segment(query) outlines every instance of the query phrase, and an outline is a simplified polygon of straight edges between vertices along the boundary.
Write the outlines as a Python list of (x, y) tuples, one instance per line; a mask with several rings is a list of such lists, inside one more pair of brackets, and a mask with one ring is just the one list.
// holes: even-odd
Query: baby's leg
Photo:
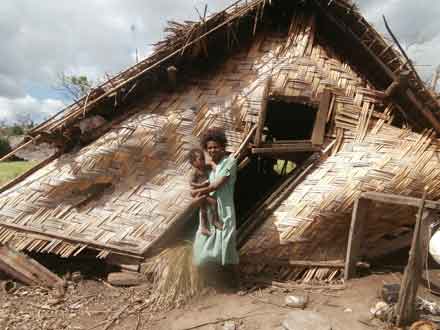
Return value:
[(208, 218), (207, 209), (208, 205), (206, 202), (202, 202), (202, 203), (200, 206), (200, 229), (202, 234), (208, 236), (211, 234), (208, 227)]
[(211, 207), (212, 217), (212, 224), (218, 229), (222, 230), (223, 228), (223, 224), (219, 219), (218, 212), (218, 208), (217, 199), (211, 196), (207, 196), (206, 199), (206, 203)]

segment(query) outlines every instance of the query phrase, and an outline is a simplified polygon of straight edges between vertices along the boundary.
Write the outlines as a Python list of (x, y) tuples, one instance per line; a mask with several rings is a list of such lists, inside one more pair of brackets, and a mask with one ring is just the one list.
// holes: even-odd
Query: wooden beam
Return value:
[(307, 152), (313, 152), (320, 151), (322, 147), (312, 145), (311, 141), (307, 142), (303, 142), (284, 144), (278, 144), (280, 143), (272, 144), (262, 144), (261, 147), (256, 148), (252, 148), (252, 154), (282, 154), (286, 153)]
[(371, 201), (367, 199), (362, 198), (358, 198), (355, 202), (353, 208), (348, 240), (346, 256), (345, 263), (344, 276), (344, 280), (346, 281), (352, 278), (356, 275), (356, 265), (360, 258), (362, 238), (364, 234), (364, 228), (368, 213), (371, 205)]
[(423, 270), (423, 266), (426, 259), (427, 246), (429, 241), (428, 232), (429, 234), (430, 217), (424, 210), (426, 195), (425, 191), (423, 196), (419, 203), (419, 210), (417, 216), (411, 248), (409, 254), (408, 263), (405, 270), (400, 289), (398, 301), (396, 305), (396, 312), (397, 316), (396, 321), (396, 325), (400, 327), (408, 325), (414, 321), (416, 317), (416, 305), (417, 291)]
[(33, 259), (22, 253), (18, 252), (11, 248), (6, 246), (0, 246), (0, 269), (13, 278), (27, 285), (38, 285), (46, 287), (54, 288), (63, 284), (63, 280), (43, 266)]
[[(387, 203), (417, 207), (420, 205), (420, 199), (418, 198), (403, 196), (393, 194), (389, 194), (376, 192), (363, 192), (360, 197), (378, 202)], [(432, 201), (427, 199), (425, 203), (425, 208), (431, 209), (440, 210), (440, 202)]]
[(265, 82), (264, 88), (262, 96), (260, 112), (258, 118), (256, 131), (254, 139), (254, 143), (257, 147), (261, 145), (263, 131), (266, 119), (267, 111), (268, 97), (270, 86), (271, 81), (271, 77), (269, 77)]
[(328, 112), (330, 108), (331, 98), (331, 94), (329, 90), (325, 90), (323, 94), (321, 95), (319, 107), (316, 117), (311, 139), (313, 145), (321, 146), (324, 142), (324, 138), (326, 122)]

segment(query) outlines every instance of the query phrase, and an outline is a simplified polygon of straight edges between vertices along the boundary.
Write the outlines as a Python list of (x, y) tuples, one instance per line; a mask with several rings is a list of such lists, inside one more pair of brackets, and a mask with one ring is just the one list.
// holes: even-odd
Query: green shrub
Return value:
[(7, 139), (3, 137), (0, 137), (0, 157), (4, 156), (12, 150), (10, 145)]
[(23, 127), (16, 125), (14, 125), (11, 129), (11, 133), (13, 134), (10, 134), (15, 136), (19, 135), (23, 135), (24, 134), (24, 130)]

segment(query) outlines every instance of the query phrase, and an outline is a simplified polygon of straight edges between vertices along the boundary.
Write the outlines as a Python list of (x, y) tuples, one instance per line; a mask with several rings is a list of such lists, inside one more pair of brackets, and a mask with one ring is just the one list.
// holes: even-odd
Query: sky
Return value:
[[(168, 20), (193, 20), (198, 18), (196, 8), (202, 13), (207, 0), (164, 0), (156, 1), (134, 0), (82, 0), (70, 1), (48, 0), (0, 0), (0, 121), (13, 122), (28, 115), (38, 122), (57, 112), (70, 103), (70, 99), (63, 93), (56, 89), (61, 73), (85, 75), (94, 80), (102, 79), (107, 74), (112, 75), (134, 64), (136, 60), (136, 48), (141, 59), (149, 55), (152, 49), (151, 44), (163, 39), (163, 30)], [(381, 32), (385, 32), (382, 15), (386, 16), (391, 27), (424, 79), (429, 79), (440, 62), (440, 0), (357, 0), (356, 3), (368, 20)], [(208, 4), (208, 13), (216, 12), (234, 1), (230, 0), (211, 0)]]

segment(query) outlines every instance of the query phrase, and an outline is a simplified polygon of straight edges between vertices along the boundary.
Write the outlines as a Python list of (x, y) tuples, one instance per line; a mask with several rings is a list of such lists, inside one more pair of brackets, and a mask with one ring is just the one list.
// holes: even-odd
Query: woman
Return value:
[(215, 166), (210, 174), (209, 179), (210, 183), (207, 187), (196, 189), (191, 192), (193, 196), (210, 194), (214, 194), (218, 202), (218, 213), (219, 219), (223, 224), (223, 230), (210, 226), (211, 235), (207, 236), (202, 234), (200, 228), (197, 230), (194, 246), (194, 261), (196, 265), (204, 265), (207, 263), (213, 263), (224, 266), (229, 265), (237, 265), (239, 261), (236, 245), (236, 220), (234, 202), (234, 186), (236, 179), (237, 168), (235, 159), (231, 156), (227, 156), (225, 149), (227, 144), (227, 140), (224, 131), (218, 128), (213, 128), (207, 130), (202, 137), (201, 142), (202, 148), (207, 152)]

